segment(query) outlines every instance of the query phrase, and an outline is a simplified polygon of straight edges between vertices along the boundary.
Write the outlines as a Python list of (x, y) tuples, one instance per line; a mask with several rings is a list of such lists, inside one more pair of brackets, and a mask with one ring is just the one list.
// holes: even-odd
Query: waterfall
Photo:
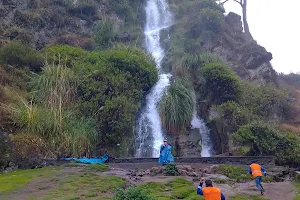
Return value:
[(205, 123), (203, 119), (199, 118), (199, 117), (197, 114), (197, 112), (194, 112), (193, 117), (191, 124), (192, 125), (192, 129), (199, 129), (200, 135), (201, 135), (202, 145), (201, 157), (211, 157), (213, 154), (212, 143), (210, 137), (210, 133), (208, 128)]
[(165, 55), (164, 49), (161, 47), (160, 40), (160, 31), (167, 28), (171, 25), (172, 21), (171, 17), (171, 13), (168, 6), (167, 0), (147, 0), (146, 8), (146, 23), (144, 32), (146, 40), (145, 42), (147, 51), (152, 54), (155, 60), (157, 67), (159, 71), (159, 80), (149, 93), (146, 98), (146, 106), (142, 110), (141, 115), (138, 121), (136, 129), (136, 157), (159, 157), (159, 148), (163, 141), (163, 133), (162, 129), (159, 115), (158, 110), (158, 103), (161, 99), (164, 93), (170, 84), (170, 79), (171, 75), (164, 73), (161, 69), (161, 63)]

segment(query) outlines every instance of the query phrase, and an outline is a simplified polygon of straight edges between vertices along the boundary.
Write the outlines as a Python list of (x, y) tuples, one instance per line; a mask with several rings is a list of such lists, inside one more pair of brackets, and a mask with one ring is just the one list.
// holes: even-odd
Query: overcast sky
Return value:
[[(300, 72), (300, 11), (299, 13), (300, 5), (300, 0), (248, 0), (248, 23), (252, 34), (254, 38), (258, 43), (266, 48), (266, 50), (273, 54), (273, 58), (272, 62), (274, 69), (278, 72), (288, 73), (293, 72)], [(224, 5), (227, 13), (231, 11), (241, 14), (241, 8), (239, 4), (231, 0)]]

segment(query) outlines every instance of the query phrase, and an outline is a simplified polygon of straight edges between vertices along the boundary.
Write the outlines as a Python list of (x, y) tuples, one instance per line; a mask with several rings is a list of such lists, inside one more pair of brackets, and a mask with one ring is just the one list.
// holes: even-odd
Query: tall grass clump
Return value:
[(51, 64), (46, 63), (41, 73), (33, 75), (31, 82), (34, 97), (29, 101), (23, 99), (20, 104), (13, 108), (16, 120), (23, 128), (26, 132), (38, 135), (44, 139), (48, 143), (52, 150), (56, 152), (60, 155), (80, 156), (93, 150), (97, 143), (96, 123), (92, 119), (86, 118), (82, 118), (76, 108), (76, 100), (75, 96), (76, 86), (76, 78), (73, 72), (65, 66), (60, 64)]
[(171, 133), (179, 131), (185, 128), (189, 124), (192, 119), (193, 112), (195, 107), (195, 93), (192, 87), (187, 80), (181, 78), (177, 78), (173, 84), (169, 88), (167, 92), (160, 103), (159, 107), (159, 111), (162, 123), (165, 128)]
[(43, 68), (41, 73), (32, 77), (31, 83), (33, 91), (36, 92), (36, 96), (41, 98), (42, 103), (43, 102), (48, 106), (52, 108), (55, 107), (59, 107), (71, 105), (75, 101), (76, 78), (72, 70), (64, 65), (60, 64), (54, 65), (56, 64), (50, 64), (46, 63), (44, 68)]

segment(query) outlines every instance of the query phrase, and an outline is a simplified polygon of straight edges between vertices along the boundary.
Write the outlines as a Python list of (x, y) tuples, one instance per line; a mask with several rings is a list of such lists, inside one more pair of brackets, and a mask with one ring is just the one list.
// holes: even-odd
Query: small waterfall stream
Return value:
[(193, 118), (191, 122), (192, 128), (193, 129), (199, 129), (199, 130), (201, 137), (202, 142), (201, 143), (202, 146), (201, 157), (211, 157), (213, 154), (212, 143), (210, 137), (210, 133), (208, 128), (205, 123), (203, 119), (199, 118), (199, 117), (196, 112), (193, 114)]
[(146, 48), (149, 53), (151, 53), (155, 60), (157, 67), (159, 71), (159, 80), (148, 95), (146, 99), (146, 105), (144, 109), (143, 109), (136, 128), (136, 157), (159, 157), (159, 148), (162, 143), (163, 139), (163, 134), (159, 115), (157, 105), (166, 90), (170, 84), (170, 79), (171, 75), (164, 73), (161, 69), (161, 62), (165, 55), (164, 49), (161, 47), (160, 40), (160, 31), (170, 26), (172, 22), (171, 14), (166, 0), (148, 0), (146, 7), (146, 24), (144, 32), (146, 39)]
[[(136, 144), (135, 148), (136, 152), (136, 157), (159, 157), (159, 150), (164, 138), (158, 110), (158, 103), (161, 99), (164, 93), (170, 84), (171, 74), (164, 73), (161, 69), (161, 63), (165, 55), (165, 52), (160, 43), (160, 31), (169, 27), (172, 23), (172, 16), (168, 6), (167, 0), (147, 0), (146, 9), (146, 24), (144, 32), (146, 40), (145, 42), (147, 51), (154, 57), (159, 73), (159, 79), (146, 98), (146, 106), (142, 109), (141, 114), (138, 120), (136, 130)], [(203, 120), (198, 117), (195, 112), (192, 122), (191, 121), (192, 128), (199, 128), (202, 140), (202, 148), (201, 157), (208, 157), (213, 154), (209, 131)]]

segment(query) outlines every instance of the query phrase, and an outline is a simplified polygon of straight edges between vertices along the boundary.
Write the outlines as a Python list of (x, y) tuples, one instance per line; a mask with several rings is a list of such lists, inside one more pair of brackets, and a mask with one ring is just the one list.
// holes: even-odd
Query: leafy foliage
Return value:
[(217, 109), (221, 116), (225, 119), (227, 124), (228, 124), (232, 127), (233, 131), (236, 131), (239, 127), (248, 123), (257, 117), (251, 113), (247, 108), (241, 106), (235, 102), (230, 101), (222, 104), (217, 107)]
[(293, 164), (299, 162), (300, 158), (299, 156), (300, 146), (299, 147), (300, 138), (294, 134), (290, 134), (282, 132), (278, 129), (269, 125), (264, 124), (260, 122), (249, 124), (241, 127), (238, 131), (233, 134), (233, 138), (236, 143), (250, 147), (250, 151), (249, 154), (257, 156), (258, 155), (262, 156), (273, 155), (277, 156), (277, 161), (282, 164)]
[(52, 46), (46, 49), (44, 53), (45, 53), (47, 62), (51, 65), (51, 64), (55, 64), (55, 65), (59, 64), (63, 66), (68, 66), (66, 67), (72, 68), (85, 58), (88, 54), (86, 51), (78, 47), (72, 47), (68, 45), (54, 45), (56, 46)]
[(252, 112), (260, 116), (267, 118), (276, 115), (280, 118), (285, 119), (289, 119), (292, 107), (291, 99), (287, 92), (282, 89), (270, 84), (263, 85), (259, 87), (245, 82), (242, 86), (242, 93), (240, 101), (239, 101), (241, 105), (248, 108)]
[(201, 70), (201, 72), (205, 80), (205, 83), (203, 87), (204, 93), (208, 94), (210, 101), (216, 104), (221, 104), (225, 102), (230, 101), (237, 100), (239, 97), (241, 92), (240, 87), (240, 81), (227, 65), (219, 63), (212, 63), (204, 66)]
[(204, 29), (208, 31), (212, 31), (213, 33), (217, 33), (221, 31), (224, 25), (224, 19), (223, 14), (219, 11), (217, 11), (213, 9), (205, 8), (200, 11), (200, 17), (201, 23)]
[(163, 126), (165, 126), (170, 133), (174, 133), (175, 131), (179, 131), (183, 129), (188, 126), (192, 118), (193, 113), (195, 108), (195, 94), (192, 87), (186, 80), (178, 78), (168, 89), (167, 93), (164, 96), (159, 105), (159, 112), (162, 122)]
[(87, 59), (87, 62), (83, 64), (85, 67), (81, 69), (79, 73), (84, 78), (78, 86), (77, 93), (80, 98), (80, 110), (87, 116), (95, 117), (100, 122), (99, 127), (100, 136), (103, 142), (109, 142), (118, 143), (122, 140), (123, 136), (129, 136), (133, 133), (133, 129), (135, 121), (135, 116), (140, 106), (140, 101), (143, 94), (148, 91), (157, 80), (157, 71), (154, 62), (150, 59), (148, 55), (137, 49), (124, 47), (119, 47), (112, 50), (105, 51), (101, 53), (91, 53)]
[(16, 42), (12, 42), (7, 44), (0, 48), (0, 63), (2, 64), (6, 64), (14, 66), (18, 68), (23, 68), (28, 67), (32, 70), (35, 71), (40, 69), (42, 65), (42, 57), (40, 53), (26, 45), (21, 43)]
[(168, 176), (178, 176), (179, 174), (179, 172), (177, 168), (176, 164), (172, 163), (168, 163), (164, 168), (163, 170), (165, 175)]

